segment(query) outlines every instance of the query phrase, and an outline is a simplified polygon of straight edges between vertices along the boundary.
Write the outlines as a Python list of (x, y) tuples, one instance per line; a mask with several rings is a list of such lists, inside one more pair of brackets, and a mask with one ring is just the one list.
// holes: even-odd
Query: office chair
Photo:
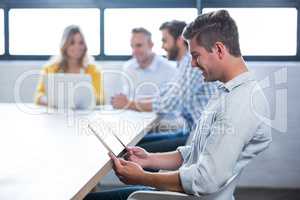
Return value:
[(137, 191), (133, 193), (129, 196), (127, 200), (234, 200), (234, 198), (233, 194), (238, 182), (241, 172), (239, 172), (231, 177), (217, 192), (211, 194), (199, 196), (195, 196), (177, 192), (161, 191)]

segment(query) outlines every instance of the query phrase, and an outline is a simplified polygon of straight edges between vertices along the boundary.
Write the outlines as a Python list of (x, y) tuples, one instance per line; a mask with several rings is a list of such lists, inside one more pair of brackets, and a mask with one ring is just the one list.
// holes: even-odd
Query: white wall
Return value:
[[(299, 88), (300, 82), (300, 62), (249, 62), (248, 64), (251, 71), (254, 71), (259, 80), (264, 80), (271, 85), (264, 90), (271, 104), (272, 113), (274, 118), (278, 118), (281, 123), (285, 118), (285, 114), (279, 113), (280, 108), (284, 108), (284, 97), (276, 97), (277, 92), (287, 90), (287, 130), (281, 133), (279, 129), (284, 127), (282, 126), (273, 130), (274, 141), (270, 148), (261, 155), (244, 170), (240, 185), (245, 186), (252, 186), (300, 188), (300, 155), (300, 128), (298, 123), (300, 122), (300, 106), (299, 102), (300, 96)], [(23, 74), (31, 70), (40, 70), (44, 62), (38, 61), (2, 61), (0, 64), (0, 102), (15, 102), (14, 93), (14, 88), (16, 80)], [(21, 88), (21, 95), (24, 102), (32, 102), (34, 91), (38, 77), (37, 75), (29, 78), (24, 81)], [(121, 90), (121, 85), (118, 76), (114, 75), (104, 77), (104, 84), (106, 95), (106, 101), (109, 101), (110, 96)], [(123, 62), (99, 62), (103, 70), (117, 70), (121, 68)], [(287, 74), (287, 79), (285, 83), (284, 79), (285, 71)], [(276, 102), (279, 103), (279, 108), (276, 108)], [(279, 125), (278, 122), (274, 122), (273, 125)], [(283, 75), (283, 79), (279, 77)]]

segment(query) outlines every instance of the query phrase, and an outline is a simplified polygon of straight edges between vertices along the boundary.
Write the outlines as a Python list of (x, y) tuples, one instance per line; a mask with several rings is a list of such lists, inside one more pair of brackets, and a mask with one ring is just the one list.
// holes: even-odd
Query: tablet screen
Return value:
[(109, 151), (113, 153), (117, 156), (125, 149), (123, 145), (121, 143), (112, 132), (112, 129), (107, 125), (99, 120), (98, 122), (98, 120), (89, 124), (89, 128), (92, 133), (96, 136), (107, 149)]

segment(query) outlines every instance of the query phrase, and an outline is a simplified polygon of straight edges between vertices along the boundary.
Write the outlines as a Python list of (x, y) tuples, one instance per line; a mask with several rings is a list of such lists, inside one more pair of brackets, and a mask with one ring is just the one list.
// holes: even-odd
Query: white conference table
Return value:
[(111, 170), (111, 163), (107, 154), (108, 152), (97, 138), (87, 130), (87, 125), (90, 120), (95, 118), (102, 117), (109, 120), (112, 124), (114, 131), (118, 133), (122, 141), (127, 145), (135, 145), (146, 133), (152, 126), (158, 118), (154, 113), (140, 113), (132, 111), (99, 109), (92, 111), (79, 112), (69, 111), (67, 113), (60, 113), (30, 104), (25, 105), (19, 104), (0, 104), (0, 157), (1, 161), (0, 166), (0, 200), (14, 200), (23, 199), (27, 200), (44, 199), (55, 200), (82, 199), (100, 180), (104, 176)]

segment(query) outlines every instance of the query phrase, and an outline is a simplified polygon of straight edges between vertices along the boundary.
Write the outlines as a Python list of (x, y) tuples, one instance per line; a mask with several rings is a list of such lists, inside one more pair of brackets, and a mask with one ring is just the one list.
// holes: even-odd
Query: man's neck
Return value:
[(227, 69), (224, 73), (223, 80), (219, 80), (224, 83), (225, 83), (233, 79), (239, 75), (243, 73), (248, 71), (247, 67), (246, 66), (245, 62), (242, 57), (238, 57), (240, 58), (235, 58), (231, 60), (228, 64)]
[(139, 66), (143, 69), (144, 69), (148, 67), (149, 67), (153, 60), (155, 55), (156, 54), (152, 53), (144, 60), (139, 62), (138, 60), (138, 62)]
[(178, 62), (180, 62), (184, 57), (188, 50), (187, 49), (185, 46), (181, 46), (183, 47), (179, 48), (177, 59)]

